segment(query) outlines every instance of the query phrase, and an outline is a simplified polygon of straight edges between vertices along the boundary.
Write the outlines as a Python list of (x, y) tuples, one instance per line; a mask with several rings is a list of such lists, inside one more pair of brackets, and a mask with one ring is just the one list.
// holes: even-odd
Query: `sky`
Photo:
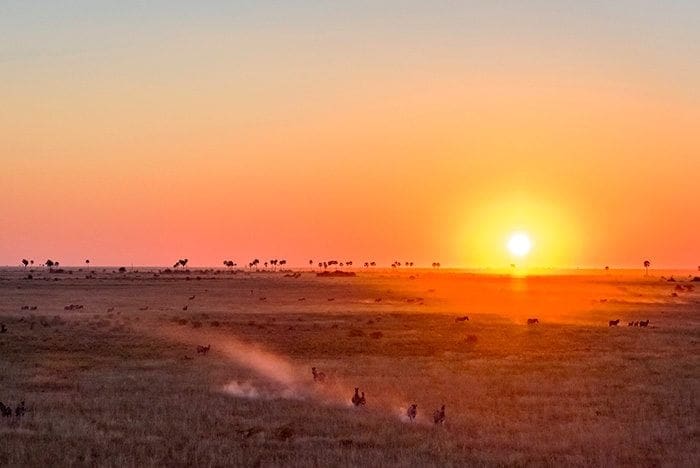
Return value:
[[(700, 262), (700, 2), (694, 1), (288, 1), (77, 1), (47, 2), (2, 0), (0, 12), (0, 265), (17, 265), (22, 258), (103, 265), (168, 265), (184, 257), (193, 265), (220, 265), (225, 258), (244, 264), (253, 259), (285, 258), (293, 266), (326, 259), (373, 261), (387, 265), (394, 260), (468, 268), (502, 267), (511, 263), (554, 268), (639, 267), (646, 258), (659, 267), (696, 269)], [(514, 259), (504, 246), (513, 232), (527, 232), (534, 246), (528, 257)]]

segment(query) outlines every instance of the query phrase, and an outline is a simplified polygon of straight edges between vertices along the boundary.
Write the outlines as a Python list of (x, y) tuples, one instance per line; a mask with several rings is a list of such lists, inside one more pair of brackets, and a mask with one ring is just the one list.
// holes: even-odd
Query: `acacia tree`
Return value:
[(649, 260), (645, 260), (643, 264), (645, 269), (645, 275), (649, 276), (648, 275), (648, 270), (651, 264)]
[(29, 265), (29, 261), (26, 259), (22, 259), (21, 263), (22, 263), (25, 268)]
[(52, 268), (55, 264), (56, 265), (51, 259), (47, 259), (47, 262), (46, 260), (45, 264), (48, 268)]

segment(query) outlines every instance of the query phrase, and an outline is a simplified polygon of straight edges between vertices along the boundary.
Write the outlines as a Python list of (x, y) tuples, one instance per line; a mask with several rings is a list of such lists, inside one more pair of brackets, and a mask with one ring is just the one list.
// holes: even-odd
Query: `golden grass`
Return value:
[[(23, 398), (31, 410), (22, 420), (0, 420), (0, 465), (99, 465), (106, 466), (343, 465), (576, 465), (699, 466), (698, 439), (700, 364), (699, 298), (696, 290), (672, 299), (670, 285), (658, 279), (626, 276), (513, 278), (427, 272), (395, 273), (360, 274), (357, 278), (285, 278), (280, 274), (194, 274), (204, 279), (188, 281), (181, 275), (97, 274), (95, 280), (56, 274), (60, 280), (22, 280), (23, 272), (0, 271), (0, 319), (9, 329), (0, 336), (0, 401), (14, 404)], [(354, 409), (348, 402), (356, 385), (367, 394), (368, 406)], [(430, 415), (443, 403), (448, 417), (444, 427), (434, 427)], [(403, 414), (410, 403), (418, 403), (418, 422), (409, 424)], [(325, 385), (314, 384), (310, 370), (312, 364), (329, 376)], [(626, 327), (628, 320), (651, 319), (649, 329)], [(196, 344), (213, 345), (208, 355), (196, 354)], [(608, 319), (622, 318), (620, 328), (608, 328)], [(63, 311), (70, 303), (85, 304), (83, 310)], [(527, 317), (539, 317), (541, 325), (525, 326)], [(21, 311), (24, 304), (38, 305), (37, 311)], [(455, 322), (455, 317), (466, 315), (470, 321)]]

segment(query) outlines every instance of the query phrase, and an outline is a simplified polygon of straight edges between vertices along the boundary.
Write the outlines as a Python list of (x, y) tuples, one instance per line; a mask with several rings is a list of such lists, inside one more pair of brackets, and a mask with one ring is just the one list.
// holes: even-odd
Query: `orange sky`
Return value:
[(162, 2), (115, 11), (95, 7), (63, 11), (10, 1), (0, 19), (0, 188), (0, 264), (16, 265), (22, 257), (78, 264), (88, 257), (96, 264), (168, 265), (183, 256), (195, 265), (219, 265), (225, 257), (245, 264), (252, 258), (287, 258), (291, 264), (330, 258), (387, 263), (396, 260), (470, 267), (502, 267), (513, 261), (504, 247), (509, 232), (529, 231), (535, 245), (530, 257), (517, 263), (549, 267), (639, 266), (646, 257), (658, 266), (693, 268), (700, 264), (700, 205), (697, 201), (700, 176), (700, 43), (698, 7), (680, 2), (672, 12), (658, 2), (645, 2), (655, 15), (614, 7), (565, 5), (558, 11), (539, 1), (532, 8), (453, 5), (438, 12), (409, 1), (395, 11), (360, 1), (339, 11), (310, 2), (290, 12), (244, 2), (233, 7), (216, 3), (196, 13), (185, 1), (169, 11)]

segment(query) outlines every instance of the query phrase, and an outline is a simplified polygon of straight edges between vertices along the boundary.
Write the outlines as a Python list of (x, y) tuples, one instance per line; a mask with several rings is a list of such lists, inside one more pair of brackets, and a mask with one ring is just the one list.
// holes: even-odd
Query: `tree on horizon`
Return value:
[(645, 275), (648, 276), (648, 270), (651, 264), (649, 260), (645, 260), (643, 264), (645, 269)]

